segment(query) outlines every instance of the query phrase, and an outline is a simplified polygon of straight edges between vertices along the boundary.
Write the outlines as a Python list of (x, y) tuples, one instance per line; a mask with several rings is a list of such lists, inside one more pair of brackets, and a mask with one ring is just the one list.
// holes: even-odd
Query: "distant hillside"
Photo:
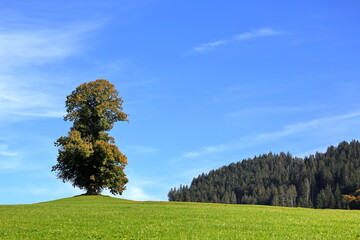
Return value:
[(303, 159), (294, 157), (289, 153), (274, 154), (270, 153), (261, 155), (225, 166), (194, 178), (190, 186), (181, 186), (170, 190), (168, 196), (170, 201), (203, 202), (240, 204), (254, 204), (295, 207), (336, 208), (358, 208), (358, 205), (345, 200), (343, 195), (355, 193), (360, 187), (360, 141), (353, 141), (349, 143), (344, 141), (336, 147), (330, 146), (325, 153), (317, 153)]

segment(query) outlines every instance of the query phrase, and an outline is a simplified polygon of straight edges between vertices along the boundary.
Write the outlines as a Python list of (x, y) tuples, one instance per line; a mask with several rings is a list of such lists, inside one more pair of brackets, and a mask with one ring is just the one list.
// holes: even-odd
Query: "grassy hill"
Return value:
[(0, 239), (360, 239), (360, 211), (332, 210), (320, 210), (297, 208), (288, 208), (252, 205), (233, 205), (194, 203), (162, 202), (138, 202), (102, 196), (80, 196), (42, 203), (27, 205), (0, 205)]

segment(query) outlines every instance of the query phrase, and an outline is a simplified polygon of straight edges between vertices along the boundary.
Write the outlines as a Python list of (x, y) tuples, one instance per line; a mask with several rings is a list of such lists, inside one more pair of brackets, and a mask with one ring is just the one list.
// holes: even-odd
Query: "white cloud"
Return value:
[(59, 95), (59, 84), (61, 84), (61, 76), (56, 75), (56, 81), (54, 81), (54, 75), (49, 72), (45, 73), (41, 71), (41, 67), (80, 54), (84, 46), (83, 42), (91, 32), (100, 27), (101, 23), (86, 23), (62, 27), (30, 27), (26, 29), (22, 29), (9, 27), (0, 29), (0, 121), (7, 121), (27, 117), (61, 117), (64, 115), (63, 104), (59, 105), (58, 97), (64, 97)]
[(17, 154), (19, 153), (15, 152), (8, 151), (8, 146), (4, 144), (0, 144), (0, 157), (1, 155), (4, 156), (10, 157), (15, 156), (19, 155)]
[(283, 34), (285, 33), (281, 31), (276, 31), (270, 28), (262, 28), (260, 29), (259, 29), (244, 33), (237, 35), (234, 38), (234, 40), (246, 40), (251, 39), (268, 36), (271, 36)]
[(353, 112), (348, 114), (336, 116), (325, 118), (316, 119), (309, 121), (301, 123), (290, 125), (285, 126), (282, 130), (270, 133), (262, 134), (257, 137), (260, 139), (275, 139), (284, 137), (298, 133), (309, 131), (317, 128), (321, 128), (325, 126), (327, 124), (332, 123), (336, 124), (337, 122), (342, 121), (348, 119), (355, 118), (360, 116), (360, 112)]
[(284, 32), (282, 31), (277, 31), (270, 28), (260, 28), (262, 29), (258, 29), (243, 33), (236, 35), (232, 38), (215, 41), (202, 44), (193, 48), (184, 55), (188, 55), (197, 52), (203, 52), (212, 50), (220, 46), (232, 43), (238, 41), (248, 40), (257, 38), (284, 34)]
[(280, 107), (266, 106), (264, 107), (263, 107), (244, 108), (238, 111), (232, 112), (225, 115), (225, 118), (231, 118), (247, 116), (252, 115), (252, 116), (256, 115), (273, 113), (279, 113), (300, 112), (306, 112), (314, 110), (318, 110), (320, 107), (311, 106), (297, 107)]
[(66, 113), (66, 111), (62, 111), (52, 110), (47, 111), (39, 110), (38, 112), (34, 112), (18, 111), (10, 111), (6, 113), (8, 114), (20, 116), (39, 117), (45, 117), (56, 118), (63, 117)]
[[(31, 196), (44, 196), (57, 198), (58, 197), (71, 197), (73, 196), (83, 194), (81, 193), (85, 192), (77, 188), (74, 188), (70, 183), (66, 183), (58, 182), (59, 183), (55, 183), (55, 188), (54, 186), (50, 186), (47, 184), (43, 184), (35, 186), (36, 185), (26, 185), (21, 187), (1, 188), (0, 189), (0, 193), (5, 194), (14, 193), (25, 194)], [(52, 200), (50, 199), (45, 199), (48, 200)]]
[(150, 146), (138, 145), (128, 145), (130, 146), (126, 146), (125, 148), (132, 153), (140, 155), (150, 155), (158, 153), (160, 150), (156, 148)]
[(225, 144), (220, 144), (201, 148), (200, 150), (187, 152), (183, 154), (180, 158), (173, 160), (176, 161), (186, 158), (194, 158), (209, 154), (242, 149), (259, 144), (265, 141), (271, 141), (277, 139), (283, 138), (288, 136), (311, 131), (314, 132), (324, 131), (328, 131), (328, 129), (334, 129), (338, 126), (344, 124), (343, 121), (353, 119), (360, 117), (360, 111), (356, 111), (351, 113), (346, 114), (324, 118), (315, 119), (308, 121), (300, 123), (288, 125), (284, 126), (281, 130), (273, 132), (258, 135), (253, 137), (243, 138), (237, 141)]
[(200, 150), (198, 151), (188, 152), (183, 155), (184, 158), (191, 158), (196, 157), (207, 154), (221, 152), (226, 150), (229, 146), (225, 144), (221, 144), (214, 146), (210, 146), (204, 147)]
[[(126, 185), (126, 189), (120, 197), (121, 198), (138, 201), (157, 201), (164, 200), (164, 195), (162, 191), (165, 189), (168, 190), (167, 186), (168, 182), (168, 178), (159, 176), (158, 177), (154, 177), (149, 178), (145, 176), (147, 174), (142, 174), (136, 171), (135, 175), (130, 169), (127, 173), (127, 176), (130, 181)], [(104, 190), (103, 194), (111, 195), (110, 190)]]
[(140, 201), (153, 201), (155, 200), (154, 197), (151, 196), (145, 193), (143, 189), (139, 187), (132, 186), (128, 186), (126, 191), (124, 193), (123, 197), (127, 198), (125, 199)]
[(0, 30), (0, 64), (2, 65), (2, 69), (13, 69), (19, 66), (27, 65), (42, 64), (51, 62), (71, 56), (81, 50), (81, 42), (87, 35), (91, 31), (99, 27), (99, 24), (90, 23), (92, 24), (83, 24), (75, 26), (69, 26), (66, 28), (45, 28), (23, 29), (14, 29)]
[(56, 184), (56, 188), (47, 185), (37, 186), (30, 185), (23, 189), (21, 190), (29, 193), (28, 194), (34, 195), (47, 196), (56, 196), (71, 197), (77, 195), (83, 194), (85, 192), (75, 187), (74, 187), (69, 183), (64, 183), (60, 182)]
[(4, 144), (0, 144), (0, 171), (6, 170), (10, 170), (15, 169), (19, 167), (19, 162), (15, 157), (20, 153), (11, 151), (8, 150), (8, 146)]
[(223, 45), (227, 43), (228, 42), (224, 40), (221, 40), (213, 42), (203, 44), (193, 48), (193, 50), (199, 52), (211, 50), (216, 47)]
[(19, 167), (19, 162), (15, 160), (10, 158), (11, 159), (0, 159), (0, 171), (6, 170), (10, 170), (15, 169)]

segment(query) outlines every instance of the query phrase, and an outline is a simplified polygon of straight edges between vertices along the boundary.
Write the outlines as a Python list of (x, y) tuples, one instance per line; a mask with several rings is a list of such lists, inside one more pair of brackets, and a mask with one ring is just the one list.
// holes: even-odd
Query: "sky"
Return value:
[(123, 107), (131, 123), (118, 122), (110, 132), (119, 148), (129, 159), (125, 169), (129, 182), (121, 198), (143, 201), (166, 201), (170, 188), (191, 183), (192, 179), (202, 173), (261, 154), (287, 152), (299, 157), (325, 151), (328, 146), (360, 138), (360, 14), (360, 1), (350, 1), (251, 1), (107, 0), (47, 1), (33, 0), (0, 0), (0, 204), (27, 204), (74, 196), (84, 192), (57, 178), (51, 167), (56, 164), (57, 152), (54, 142), (61, 136), (66, 136), (72, 124), (64, 121), (66, 97), (80, 84), (98, 79), (106, 79), (113, 83), (124, 101)]

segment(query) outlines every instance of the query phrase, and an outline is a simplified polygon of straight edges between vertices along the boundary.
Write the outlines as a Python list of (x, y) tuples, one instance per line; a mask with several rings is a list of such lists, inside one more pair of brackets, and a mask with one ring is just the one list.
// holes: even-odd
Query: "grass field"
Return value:
[(251, 205), (234, 205), (191, 203), (161, 202), (140, 202), (124, 200), (102, 196), (81, 196), (42, 203), (27, 205), (0, 205), (0, 239), (360, 239), (360, 211), (332, 210), (320, 210), (297, 208), (287, 208)]

